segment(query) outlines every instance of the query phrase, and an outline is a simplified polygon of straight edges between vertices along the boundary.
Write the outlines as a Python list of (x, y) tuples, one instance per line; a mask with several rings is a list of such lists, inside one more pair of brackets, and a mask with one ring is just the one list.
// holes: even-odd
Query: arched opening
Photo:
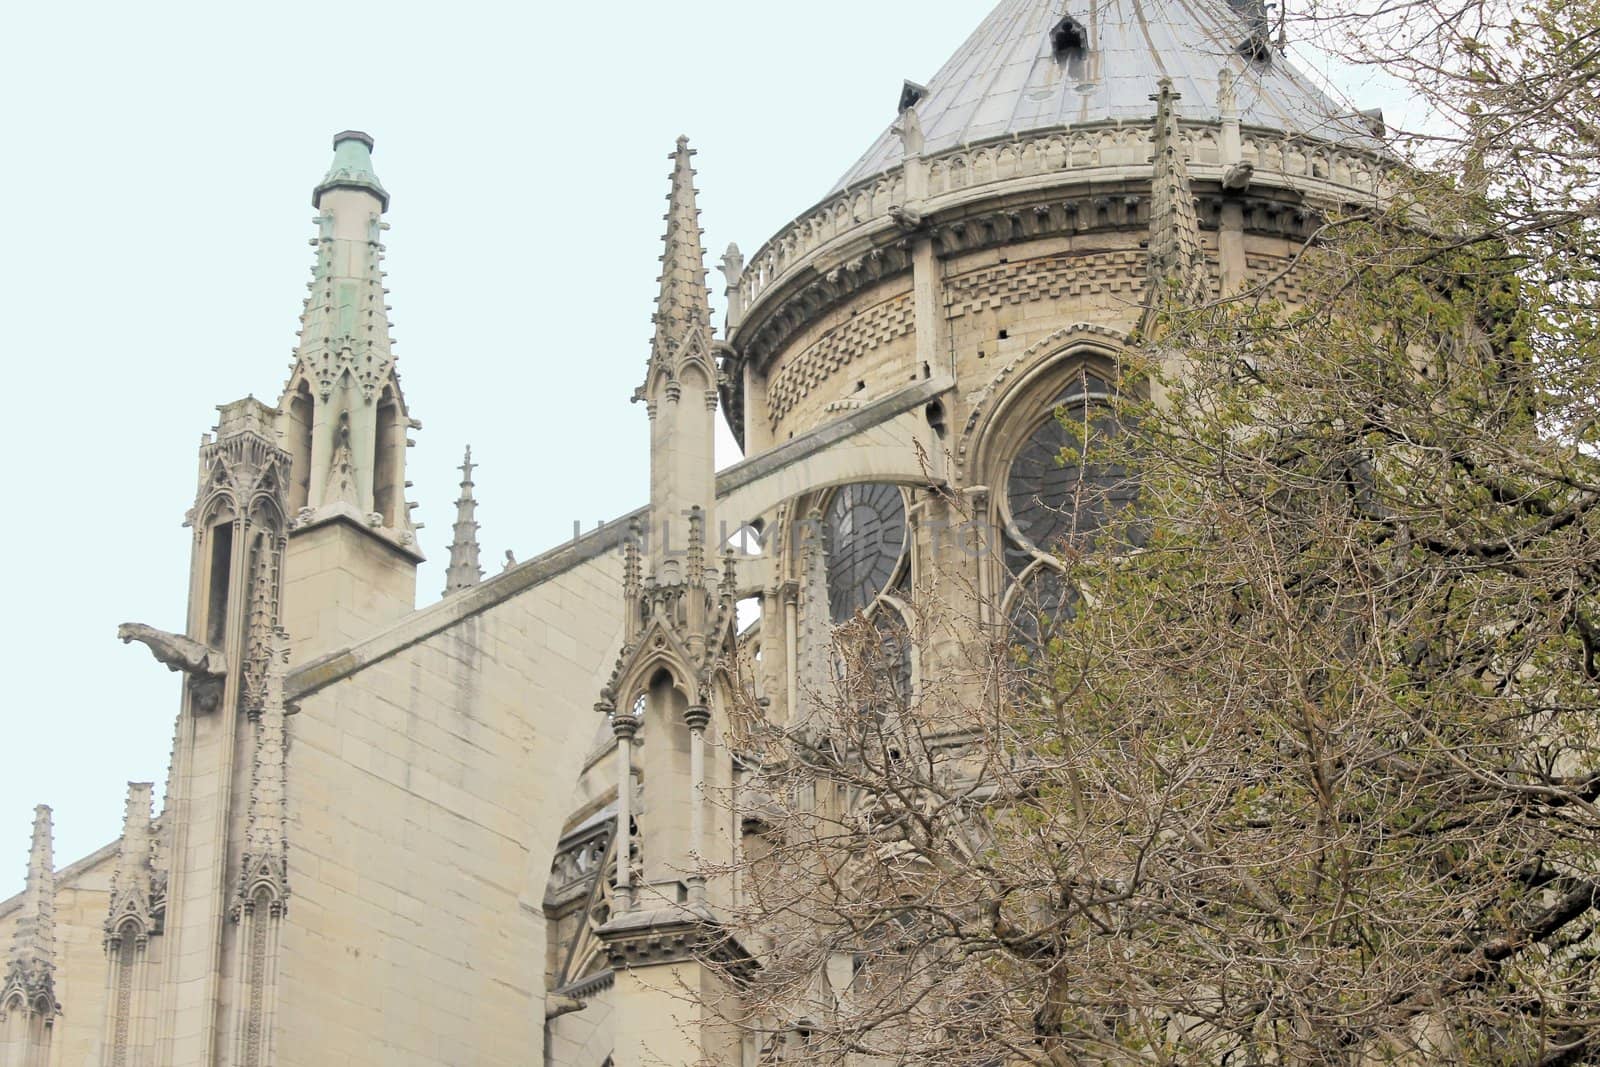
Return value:
[(1089, 53), (1089, 35), (1083, 25), (1070, 17), (1065, 17), (1051, 29), (1050, 37), (1053, 57), (1066, 69), (1068, 79), (1081, 82), (1085, 80)]
[(288, 424), (285, 444), (291, 456), (291, 476), (288, 491), (290, 514), (308, 506), (312, 459), (312, 441), (314, 406), (309, 385), (303, 379), (296, 388), (288, 406)]
[(405, 446), (405, 429), (393, 391), (386, 387), (377, 408), (374, 438), (373, 483), (373, 510), (382, 516), (383, 525), (391, 529), (400, 526), (403, 487), (400, 476), (403, 465), (403, 450)]
[(204, 631), (206, 643), (213, 648), (223, 649), (226, 641), (232, 564), (234, 523), (228, 518), (213, 525), (209, 531), (210, 550), (207, 574), (206, 617)]
[(691, 795), (690, 736), (683, 717), (689, 703), (670, 670), (663, 666), (652, 674), (644, 692), (644, 723), (637, 757), (642, 785), (642, 805), (636, 817), (644, 878), (638, 892), (641, 907), (648, 907), (687, 902), (687, 875), (684, 860), (688, 855), (691, 827), (688, 799)]
[(1081, 604), (1080, 592), (1067, 577), (1068, 563), (1074, 555), (1102, 545), (1107, 536), (1138, 541), (1140, 529), (1123, 521), (1138, 492), (1137, 474), (1127, 468), (1118, 444), (1130, 428), (1119, 404), (1115, 363), (1092, 356), (1070, 354), (1038, 377), (997, 419), (994, 446), (988, 452), (998, 523), (1001, 530), (999, 617), (1014, 644), (1032, 653), (1047, 647), (1060, 626), (1072, 619)]
[(25, 999), (19, 990), (15, 990), (0, 1003), (0, 1052), (8, 1052), (26, 1039), (27, 1033), (28, 1013)]

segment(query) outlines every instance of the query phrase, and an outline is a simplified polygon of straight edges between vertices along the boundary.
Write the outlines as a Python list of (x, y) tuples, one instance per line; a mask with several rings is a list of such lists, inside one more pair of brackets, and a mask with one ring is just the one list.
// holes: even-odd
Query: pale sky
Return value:
[(0, 337), (11, 399), (0, 433), (13, 478), (0, 545), (16, 566), (0, 650), (0, 898), (21, 886), (33, 804), (53, 805), (58, 868), (117, 836), (127, 780), (164, 782), (180, 683), (143, 649), (114, 640), (123, 620), (183, 629), (191, 540), (181, 521), (195, 494), (196, 450), (219, 405), (250, 393), (274, 403), (286, 377), (312, 257), (310, 192), (330, 162), (332, 133), (354, 127), (376, 137), (375, 168), (392, 196), (387, 266), (399, 365), (411, 412), (424, 423), (407, 461), (428, 561), (419, 574), (419, 607), (439, 598), (463, 444), (473, 445), (485, 570), (495, 574), (508, 547), (524, 561), (584, 528), (646, 502), (646, 414), (627, 402), (645, 367), (672, 144), (683, 133), (694, 143), (709, 266), (733, 240), (748, 253), (824, 194), (893, 118), (902, 78), (925, 81), (989, 10), (988, 0), (813, 0), (801, 6), (758, 0), (597, 4), (13, 4), (0, 54), (4, 146)]

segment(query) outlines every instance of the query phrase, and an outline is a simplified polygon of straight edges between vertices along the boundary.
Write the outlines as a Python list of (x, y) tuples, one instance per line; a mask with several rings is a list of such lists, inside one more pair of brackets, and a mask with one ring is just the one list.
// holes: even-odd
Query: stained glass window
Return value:
[(1134, 486), (1122, 468), (1093, 456), (1119, 428), (1111, 411), (1102, 402), (1110, 392), (1102, 380), (1084, 373), (1073, 380), (1013, 459), (1007, 475), (1006, 496), (1012, 522), (1033, 549), (1055, 553), (1068, 544), (1090, 540), (1112, 515), (1133, 499)]
[(904, 496), (899, 486), (874, 483), (845, 485), (835, 493), (824, 516), (830, 613), (834, 624), (840, 624), (871, 605), (892, 580), (906, 545), (907, 525)]

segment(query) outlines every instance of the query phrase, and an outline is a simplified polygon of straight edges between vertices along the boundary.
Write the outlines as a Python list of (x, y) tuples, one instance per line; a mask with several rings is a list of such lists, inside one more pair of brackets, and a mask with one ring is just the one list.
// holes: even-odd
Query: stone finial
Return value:
[(55, 965), (53, 834), (51, 811), (48, 805), (37, 805), (35, 813), (26, 880), (4, 978), (0, 983), (0, 1011), (5, 1011), (19, 999), (24, 1009), (53, 1016), (60, 1010), (55, 997), (53, 980)]
[(1217, 103), (1219, 115), (1223, 121), (1234, 120), (1238, 118), (1235, 76), (1231, 69), (1224, 67), (1218, 72), (1218, 84)]
[(122, 834), (112, 880), (105, 930), (108, 947), (128, 934), (143, 938), (154, 932), (153, 898), (152, 805), (154, 784), (147, 782), (129, 782), (127, 790)]
[(1195, 306), (1207, 300), (1208, 290), (1195, 203), (1174, 107), (1180, 98), (1170, 79), (1162, 78), (1157, 93), (1150, 97), (1156, 105), (1147, 283), (1147, 297), (1153, 305), (1172, 301), (1184, 306)]
[(453, 539), (449, 549), (449, 561), (446, 574), (445, 596), (477, 586), (483, 576), (483, 571), (480, 565), (480, 548), (478, 540), (479, 523), (475, 519), (476, 502), (473, 494), (474, 484), (472, 474), (475, 467), (471, 459), (471, 449), (467, 445), (461, 469), (460, 495), (457, 501), (457, 517), (453, 527)]
[(346, 130), (335, 135), (333, 140), (334, 158), (328, 171), (313, 192), (313, 206), (320, 209), (322, 196), (333, 188), (354, 188), (368, 191), (380, 201), (382, 210), (386, 211), (389, 205), (389, 195), (377, 178), (372, 164), (373, 138), (364, 131)]
[(745, 263), (745, 257), (736, 242), (730, 242), (721, 259), (720, 271), (724, 274), (729, 288), (737, 287), (742, 281)]

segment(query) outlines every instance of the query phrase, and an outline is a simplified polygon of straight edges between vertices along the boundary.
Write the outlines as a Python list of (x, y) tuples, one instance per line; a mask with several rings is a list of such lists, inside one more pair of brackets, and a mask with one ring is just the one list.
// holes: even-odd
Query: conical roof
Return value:
[[(1376, 148), (1358, 116), (1329, 98), (1267, 45), (1271, 30), (1263, 0), (1003, 0), (924, 88), (908, 83), (902, 101), (913, 97), (927, 155), (965, 145), (1054, 128), (1112, 122), (1149, 122), (1156, 112), (1151, 97), (1160, 78), (1170, 79), (1181, 98), (1176, 110), (1180, 120), (1215, 120), (1218, 116), (1218, 73), (1225, 67), (1236, 72), (1235, 91), (1240, 123)], [(888, 128), (835, 187), (841, 189), (898, 166), (902, 160), (901, 138)]]

